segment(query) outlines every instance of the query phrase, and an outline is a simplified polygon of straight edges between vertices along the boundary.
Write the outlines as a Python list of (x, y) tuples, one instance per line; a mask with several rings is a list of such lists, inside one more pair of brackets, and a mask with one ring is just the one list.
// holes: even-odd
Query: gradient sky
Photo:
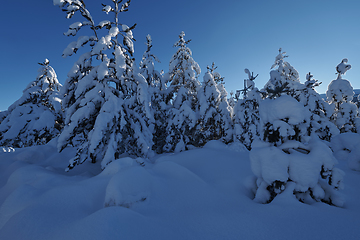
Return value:
[[(225, 86), (228, 92), (241, 89), (245, 77), (244, 67), (259, 75), (255, 81), (258, 88), (262, 88), (269, 78), (270, 68), (280, 47), (290, 56), (286, 60), (299, 71), (301, 82), (304, 82), (306, 73), (311, 72), (315, 78), (324, 83), (316, 90), (321, 93), (325, 92), (330, 81), (336, 78), (335, 67), (344, 58), (348, 58), (352, 68), (344, 77), (349, 80), (354, 88), (360, 89), (360, 1), (306, 0), (301, 1), (277, 0), (253, 0), (249, 1), (233, 0), (184, 0), (180, 1), (168, 0), (132, 0), (129, 11), (120, 15), (120, 22), (130, 26), (137, 22), (137, 26), (133, 31), (135, 39), (135, 56), (138, 64), (145, 49), (146, 34), (151, 34), (153, 41), (152, 51), (162, 62), (155, 65), (158, 70), (168, 71), (169, 60), (176, 50), (173, 45), (178, 39), (178, 35), (183, 30), (186, 34), (185, 39), (193, 39), (189, 45), (195, 59), (203, 70), (200, 76), (201, 81), (208, 65), (214, 62), (218, 67), (217, 71), (225, 78)], [(0, 62), (0, 110), (4, 110), (22, 95), (22, 90), (37, 77), (38, 62), (43, 62), (46, 57), (50, 60), (50, 64), (55, 70), (61, 83), (65, 82), (67, 73), (80, 55), (75, 55), (64, 59), (61, 55), (66, 46), (84, 33), (80, 31), (76, 37), (67, 37), (63, 34), (73, 22), (84, 20), (76, 14), (72, 19), (66, 19), (66, 14), (53, 4), (53, 0), (19, 1), (2, 1), (0, 12), (2, 27), (0, 42), (1, 57)], [(111, 20), (111, 16), (101, 12), (101, 3), (111, 4), (111, 0), (84, 0), (96, 23), (105, 20)]]

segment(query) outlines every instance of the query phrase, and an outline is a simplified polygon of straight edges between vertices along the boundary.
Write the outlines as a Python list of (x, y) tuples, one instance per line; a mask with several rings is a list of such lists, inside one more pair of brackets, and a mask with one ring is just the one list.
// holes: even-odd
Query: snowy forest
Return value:
[[(301, 204), (325, 204), (335, 207), (344, 207), (346, 203), (341, 193), (344, 188), (345, 170), (337, 166), (339, 160), (346, 160), (346, 168), (358, 175), (360, 168), (360, 113), (358, 101), (350, 82), (344, 78), (345, 73), (352, 68), (347, 59), (339, 59), (339, 64), (334, 67), (334, 78), (328, 86), (325, 98), (315, 90), (321, 84), (309, 71), (304, 82), (300, 82), (300, 73), (288, 62), (289, 58), (281, 48), (274, 55), (274, 63), (270, 63), (269, 81), (263, 86), (256, 86), (257, 74), (248, 69), (243, 69), (244, 85), (238, 90), (229, 92), (225, 89), (226, 75), (218, 73), (215, 63), (210, 62), (206, 72), (202, 74), (198, 64), (192, 55), (191, 42), (183, 32), (174, 37), (174, 53), (165, 72), (156, 68), (156, 63), (160, 61), (152, 51), (153, 42), (150, 34), (146, 38), (146, 49), (141, 59), (134, 59), (135, 45), (133, 35), (137, 25), (129, 26), (119, 22), (119, 15), (130, 9), (130, 1), (112, 0), (111, 5), (102, 4), (102, 10), (110, 20), (94, 20), (82, 0), (54, 0), (54, 5), (64, 12), (67, 19), (71, 19), (73, 15), (81, 15), (84, 21), (71, 23), (65, 35), (72, 39), (63, 53), (63, 57), (79, 54), (78, 59), (68, 73), (66, 81), (61, 85), (48, 59), (40, 63), (38, 74), (23, 91), (22, 97), (12, 104), (7, 111), (0, 112), (0, 144), (3, 158), (22, 149), (31, 149), (37, 146), (55, 146), (59, 154), (64, 154), (70, 158), (61, 159), (65, 176), (74, 176), (71, 172), (90, 167), (99, 169), (99, 174), (107, 175), (131, 167), (135, 169), (133, 177), (126, 178), (126, 174), (111, 179), (106, 189), (105, 207), (120, 205), (129, 208), (133, 205), (147, 201), (148, 196), (128, 194), (134, 197), (131, 204), (119, 201), (122, 197), (109, 189), (118, 187), (119, 182), (137, 179), (145, 183), (149, 173), (144, 172), (147, 165), (155, 165), (160, 158), (200, 149), (219, 148), (239, 149), (248, 155), (252, 178), (247, 180), (253, 202), (267, 205), (282, 195), (290, 193)], [(0, 228), (7, 225), (8, 217), (4, 221), (0, 216)], [(174, 174), (169, 166), (162, 169), (161, 174), (170, 169), (167, 174)], [(78, 36), (83, 31), (92, 34)]]

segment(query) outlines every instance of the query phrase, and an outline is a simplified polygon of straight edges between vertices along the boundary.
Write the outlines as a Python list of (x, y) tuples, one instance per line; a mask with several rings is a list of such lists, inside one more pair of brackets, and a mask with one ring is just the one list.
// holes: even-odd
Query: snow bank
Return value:
[(110, 163), (100, 175), (99, 165), (86, 163), (68, 173), (63, 171), (76, 149), (67, 148), (61, 153), (56, 152), (56, 142), (51, 141), (48, 145), (17, 149), (13, 152), (0, 153), (0, 240), (19, 239), (35, 240), (48, 239), (77, 239), (150, 239), (163, 240), (204, 239), (210, 240), (227, 239), (256, 239), (263, 240), (271, 238), (279, 240), (298, 239), (358, 239), (360, 232), (357, 219), (360, 212), (360, 188), (359, 184), (360, 176), (343, 165), (339, 164), (347, 173), (345, 194), (346, 200), (345, 208), (338, 208), (319, 202), (310, 205), (299, 202), (293, 196), (294, 185), (287, 185), (286, 190), (270, 204), (258, 204), (252, 200), (251, 184), (252, 176), (248, 152), (237, 145), (233, 146), (213, 141), (201, 148), (174, 154), (164, 154), (155, 159), (155, 163), (145, 162), (145, 166), (139, 166), (136, 160), (127, 158)]

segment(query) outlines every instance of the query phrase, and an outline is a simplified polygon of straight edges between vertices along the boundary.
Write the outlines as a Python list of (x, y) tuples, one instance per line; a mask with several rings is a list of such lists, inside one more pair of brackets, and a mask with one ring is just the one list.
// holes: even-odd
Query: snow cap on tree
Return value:
[(346, 63), (349, 61), (347, 60), (349, 59), (345, 58), (340, 62), (342, 63), (338, 64), (336, 68), (338, 75), (343, 75), (345, 74), (347, 70), (351, 69), (351, 65)]
[(225, 84), (224, 77), (221, 76), (220, 73), (216, 72), (217, 66), (216, 67), (214, 61), (211, 66), (212, 67), (208, 66), (207, 67), (207, 71), (211, 73), (213, 77), (215, 82), (219, 85), (220, 84)]
[(337, 65), (336, 69), (338, 74), (337, 79), (334, 80), (329, 84), (328, 89), (326, 93), (327, 99), (330, 103), (335, 102), (348, 102), (352, 101), (354, 94), (353, 88), (348, 80), (344, 79), (342, 79), (342, 75), (344, 75), (350, 68), (351, 70), (351, 65), (349, 64), (345, 64), (349, 61), (346, 58), (341, 61), (341, 63)]

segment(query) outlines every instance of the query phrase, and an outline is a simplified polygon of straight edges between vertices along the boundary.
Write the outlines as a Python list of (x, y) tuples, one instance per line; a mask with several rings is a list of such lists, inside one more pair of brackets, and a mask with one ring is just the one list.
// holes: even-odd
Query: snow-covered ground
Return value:
[(68, 164), (68, 160), (75, 154), (75, 149), (67, 148), (61, 153), (57, 153), (55, 139), (47, 145), (18, 149), (3, 149), (0, 154), (0, 240), (24, 239), (28, 240), (53, 239), (97, 239), (164, 239), (169, 240), (182, 239), (206, 240), (233, 239), (263, 239), (290, 240), (299, 239), (354, 240), (360, 237), (360, 172), (351, 170), (343, 153), (337, 166), (346, 173), (344, 180), (345, 188), (341, 193), (346, 201), (343, 208), (335, 207), (320, 202), (310, 205), (299, 202), (292, 193), (286, 191), (279, 195), (269, 204), (259, 204), (252, 200), (254, 196), (252, 190), (254, 176), (250, 167), (249, 152), (239, 145), (225, 145), (216, 141), (209, 142), (205, 147), (175, 154), (161, 155), (152, 162), (145, 161), (145, 166), (141, 166), (135, 161), (125, 158), (111, 163), (103, 172), (99, 171), (100, 166), (86, 162), (67, 173), (64, 170)]

